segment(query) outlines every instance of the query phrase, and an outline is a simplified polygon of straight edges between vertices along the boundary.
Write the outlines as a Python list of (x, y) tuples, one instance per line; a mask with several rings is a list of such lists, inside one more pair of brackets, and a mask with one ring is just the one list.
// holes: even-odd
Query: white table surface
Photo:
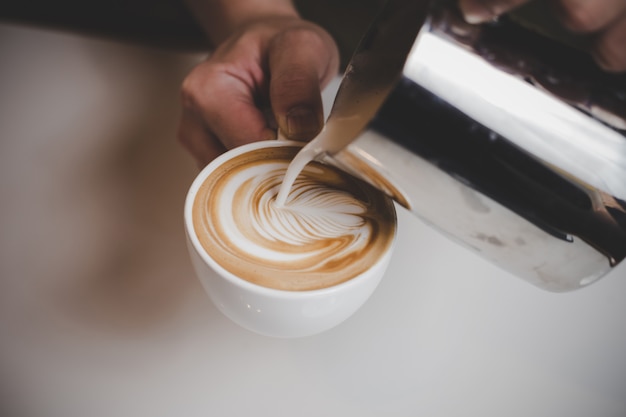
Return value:
[[(208, 299), (193, 275), (186, 256), (182, 232), (182, 198), (195, 170), (172, 139), (176, 121), (177, 87), (189, 64), (169, 64), (165, 82), (161, 66), (146, 81), (145, 71), (181, 57), (144, 51), (42, 31), (0, 25), (0, 52), (7, 58), (0, 73), (0, 85), (12, 90), (0, 100), (0, 133), (2, 137), (1, 191), (9, 198), (2, 202), (0, 317), (0, 398), (8, 416), (49, 417), (271, 416), (626, 417), (626, 263), (587, 289), (565, 294), (547, 293), (490, 265), (400, 210), (398, 244), (387, 274), (367, 304), (345, 323), (321, 335), (293, 340), (271, 339), (243, 330), (221, 315)], [(165, 107), (144, 126), (162, 126), (151, 130), (130, 128), (127, 113), (154, 99), (120, 100), (130, 91), (142, 93), (158, 90)], [(134, 146), (104, 140), (120, 133), (110, 126), (122, 126)], [(137, 63), (137, 55), (148, 55), (147, 63)], [(86, 164), (86, 157), (96, 157), (100, 164)], [(332, 88), (326, 92), (326, 103), (332, 98)], [(169, 139), (153, 142), (160, 135)]]

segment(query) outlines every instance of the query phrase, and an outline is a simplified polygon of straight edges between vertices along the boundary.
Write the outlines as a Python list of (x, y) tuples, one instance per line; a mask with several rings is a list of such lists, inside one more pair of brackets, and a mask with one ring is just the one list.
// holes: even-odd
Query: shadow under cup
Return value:
[(220, 311), (242, 327), (264, 335), (279, 337), (296, 337), (312, 335), (334, 327), (352, 315), (370, 296), (382, 278), (389, 262), (396, 237), (396, 212), (391, 199), (371, 186), (333, 167), (315, 162), (309, 163), (295, 181), (284, 207), (277, 207), (274, 202), (289, 163), (304, 144), (299, 142), (283, 141), (264, 141), (241, 146), (218, 157), (202, 170), (193, 183), (186, 198), (184, 217), (190, 255), (195, 271), (208, 294)]

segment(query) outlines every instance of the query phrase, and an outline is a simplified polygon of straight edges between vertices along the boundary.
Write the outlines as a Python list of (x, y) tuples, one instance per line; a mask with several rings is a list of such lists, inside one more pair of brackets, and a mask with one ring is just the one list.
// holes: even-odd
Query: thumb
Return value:
[(310, 140), (318, 134), (323, 125), (323, 109), (321, 97), (321, 87), (323, 82), (327, 82), (336, 72), (337, 63), (336, 50), (332, 40), (324, 39), (324, 35), (312, 30), (304, 28), (295, 28), (281, 33), (272, 43), (269, 54), (270, 85), (269, 93), (272, 109), (280, 130), (285, 134), (288, 139), (297, 140)]

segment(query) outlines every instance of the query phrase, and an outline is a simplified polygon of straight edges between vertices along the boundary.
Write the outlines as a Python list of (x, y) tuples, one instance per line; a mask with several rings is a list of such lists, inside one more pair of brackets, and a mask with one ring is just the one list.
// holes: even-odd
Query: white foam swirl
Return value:
[(328, 259), (320, 256), (332, 246), (338, 249), (336, 242), (341, 241), (341, 253), (334, 252), (333, 257), (344, 256), (351, 250), (357, 250), (360, 244), (365, 244), (371, 231), (362, 217), (367, 210), (363, 203), (347, 192), (329, 187), (306, 174), (319, 174), (315, 168), (308, 168), (294, 184), (286, 204), (279, 208), (274, 202), (286, 167), (278, 167), (271, 163), (247, 167), (231, 177), (220, 198), (220, 218), (224, 223), (225, 229), (232, 232), (231, 239), (236, 248), (269, 262), (286, 262), (318, 259), (318, 263)]
[(265, 232), (279, 240), (295, 245), (309, 244), (316, 240), (323, 239), (330, 239), (345, 235), (352, 235), (362, 232), (361, 227), (365, 224), (361, 216), (367, 211), (362, 202), (345, 192), (328, 188), (318, 182), (306, 179), (295, 181), (286, 203), (283, 207), (278, 207), (271, 201), (263, 205), (264, 210), (260, 211), (258, 226), (259, 231)]
[(219, 264), (236, 275), (250, 281), (274, 288), (300, 290), (326, 287), (350, 279), (370, 267), (387, 248), (394, 236), (395, 213), (391, 201), (369, 186), (333, 168), (316, 163), (308, 164), (294, 184), (285, 204), (279, 207), (275, 201), (290, 160), (297, 149), (276, 150), (276, 154), (243, 155), (232, 160), (213, 176), (208, 177), (198, 192), (197, 202), (194, 206), (194, 222), (203, 246)]

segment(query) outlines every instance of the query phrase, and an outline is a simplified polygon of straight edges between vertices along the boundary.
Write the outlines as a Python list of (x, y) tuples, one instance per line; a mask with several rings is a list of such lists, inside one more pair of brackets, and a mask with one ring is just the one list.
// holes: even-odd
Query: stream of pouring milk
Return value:
[(339, 127), (343, 124), (337, 122), (337, 118), (330, 118), (320, 133), (310, 142), (301, 149), (290, 163), (286, 172), (282, 183), (274, 204), (278, 207), (282, 207), (286, 204), (288, 196), (295, 181), (301, 172), (308, 163), (325, 154), (333, 154), (339, 151), (349, 144), (354, 139), (349, 135), (341, 134), (343, 130)]

